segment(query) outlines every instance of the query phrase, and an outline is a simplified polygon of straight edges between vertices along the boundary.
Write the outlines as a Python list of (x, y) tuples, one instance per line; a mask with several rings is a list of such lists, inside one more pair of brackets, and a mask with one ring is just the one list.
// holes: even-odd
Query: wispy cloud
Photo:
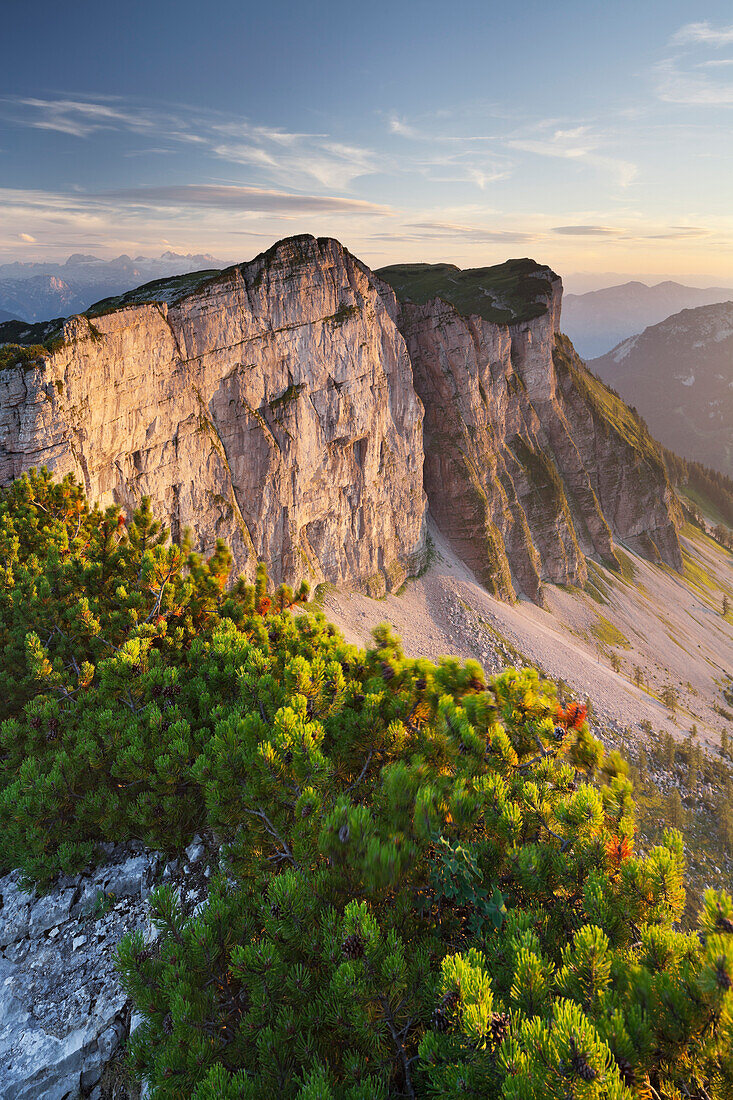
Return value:
[(389, 118), (388, 127), (390, 133), (414, 140), (423, 140), (428, 136), (416, 127), (408, 123), (396, 115), (394, 115)]
[(386, 121), (389, 134), (406, 140), (409, 145), (403, 146), (400, 152), (391, 154), (391, 167), (398, 174), (416, 172), (433, 183), (469, 184), (483, 191), (491, 184), (508, 178), (514, 170), (514, 161), (498, 148), (498, 136), (459, 131), (446, 124), (456, 122), (449, 116), (449, 112), (440, 111), (427, 118), (423, 117), (416, 122), (393, 113)]
[(19, 98), (15, 100), (5, 100), (5, 104), (12, 103), (19, 107), (28, 109), (31, 113), (26, 123), (33, 128), (52, 130), (78, 137), (86, 137), (98, 130), (124, 128), (139, 132), (154, 130), (153, 120), (142, 113), (125, 111), (106, 103), (67, 99), (52, 100), (31, 98)]
[(613, 236), (623, 233), (623, 230), (614, 227), (594, 225), (566, 225), (552, 227), (552, 232), (557, 234), (571, 236)]
[(716, 80), (712, 79), (698, 68), (691, 70), (681, 69), (676, 59), (666, 59), (655, 67), (656, 91), (659, 98), (666, 102), (691, 105), (722, 106), (733, 105), (733, 81)]
[(707, 50), (733, 46), (733, 24), (716, 28), (706, 21), (689, 23), (681, 27), (671, 39), (671, 44), (681, 48), (676, 51), (676, 56), (666, 58), (657, 64), (654, 71), (658, 99), (666, 102), (696, 106), (723, 107), (733, 105), (733, 81), (725, 78), (727, 69), (733, 65), (733, 57), (700, 59), (700, 49)]
[(654, 232), (637, 235), (637, 239), (646, 240), (669, 240), (682, 241), (692, 239), (698, 239), (707, 238), (712, 236), (712, 231), (706, 228), (691, 226), (671, 226), (671, 227)]
[(452, 223), (430, 222), (407, 222), (404, 227), (408, 230), (413, 230), (419, 238), (424, 240), (452, 238), (479, 244), (497, 244), (526, 243), (538, 241), (545, 235), (541, 233), (531, 233), (512, 230), (491, 230), (478, 226), (463, 225)]
[(507, 144), (510, 148), (527, 152), (540, 156), (574, 161), (591, 167), (606, 174), (620, 187), (627, 187), (637, 175), (637, 165), (625, 159), (616, 157), (604, 151), (610, 141), (609, 136), (595, 132), (589, 125), (580, 125), (569, 128), (555, 128), (550, 132), (542, 133), (549, 128), (547, 123), (532, 127), (539, 136), (533, 137), (529, 134), (508, 139)]
[[(287, 131), (279, 128), (256, 125), (246, 118), (227, 117), (180, 107), (169, 112), (113, 101), (94, 101), (77, 97), (53, 99), (27, 98), (6, 98), (0, 101), (0, 113), (19, 125), (59, 132), (81, 139), (87, 139), (102, 131), (113, 130), (148, 136), (154, 144), (148, 152), (166, 153), (191, 145), (198, 146), (202, 152), (219, 160), (249, 168), (264, 182), (305, 189), (315, 184), (328, 189), (349, 189), (354, 180), (383, 168), (383, 161), (371, 150), (336, 141), (326, 134)], [(146, 150), (136, 149), (133, 155), (142, 156)]]
[(213, 154), (218, 158), (229, 163), (242, 165), (263, 173), (270, 182), (299, 186), (309, 180), (329, 189), (345, 190), (350, 188), (354, 180), (378, 171), (379, 161), (376, 155), (367, 150), (320, 140), (316, 143), (309, 139), (275, 150), (256, 144), (215, 144), (212, 149)]
[(176, 185), (170, 186), (129, 188), (89, 195), (90, 202), (117, 204), (155, 209), (160, 207), (171, 208), (204, 207), (211, 209), (294, 214), (323, 213), (392, 216), (392, 210), (386, 206), (355, 199), (326, 196), (293, 194), (274, 190), (232, 185)]
[(564, 236), (596, 237), (610, 237), (624, 242), (658, 240), (680, 241), (705, 238), (712, 236), (711, 230), (697, 226), (665, 226), (639, 225), (627, 227), (576, 224), (552, 227), (552, 232)]
[(689, 23), (681, 27), (672, 38), (673, 44), (695, 43), (719, 47), (733, 44), (733, 24), (723, 27), (714, 27), (707, 21)]
[(352, 192), (356, 181), (378, 174), (404, 179), (412, 174), (432, 184), (464, 184), (482, 191), (512, 174), (515, 164), (498, 136), (480, 132), (461, 133), (451, 127), (455, 119), (436, 116), (416, 123), (394, 113), (387, 122), (389, 132), (404, 144), (377, 150), (349, 141), (340, 141), (329, 133), (292, 130), (259, 125), (249, 119), (185, 107), (155, 109), (130, 102), (66, 96), (61, 98), (6, 98), (0, 101), (0, 114), (17, 125), (60, 132), (78, 139), (89, 139), (104, 131), (126, 132), (149, 138), (150, 147), (147, 151), (138, 144), (130, 151), (121, 150), (122, 156), (173, 155), (193, 145), (203, 157), (242, 167), (257, 184), (307, 191), (315, 187), (327, 191)]

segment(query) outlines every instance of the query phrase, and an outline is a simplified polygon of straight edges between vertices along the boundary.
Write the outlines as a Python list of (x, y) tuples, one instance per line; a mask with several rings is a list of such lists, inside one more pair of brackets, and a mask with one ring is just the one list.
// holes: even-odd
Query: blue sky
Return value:
[(247, 259), (279, 237), (305, 231), (336, 236), (371, 264), (420, 259), (478, 266), (529, 253), (567, 275), (586, 271), (603, 282), (606, 273), (733, 284), (733, 24), (730, 4), (639, 0), (501, 3), (468, 0), (353, 3), (218, 2), (28, 3), (11, 0), (3, 8), (3, 63), (0, 69), (0, 260), (60, 258), (79, 251), (101, 255), (204, 251), (229, 260)]

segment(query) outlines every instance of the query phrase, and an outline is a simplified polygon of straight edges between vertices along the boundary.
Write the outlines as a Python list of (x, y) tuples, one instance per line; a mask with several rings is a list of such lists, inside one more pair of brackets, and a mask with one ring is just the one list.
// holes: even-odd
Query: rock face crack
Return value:
[(164, 322), (168, 327), (175, 346), (178, 359), (182, 362), (186, 361), (180, 346), (178, 336), (173, 327), (170, 323), (166, 306), (156, 303), (160, 315)]

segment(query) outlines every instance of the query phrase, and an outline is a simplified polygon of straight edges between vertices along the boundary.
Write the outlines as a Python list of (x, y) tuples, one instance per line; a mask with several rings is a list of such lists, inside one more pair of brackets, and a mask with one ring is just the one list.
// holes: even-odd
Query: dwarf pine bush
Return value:
[(74, 482), (55, 483), (43, 472), (16, 481), (0, 498), (0, 633), (5, 719), (0, 732), (0, 861), (43, 885), (98, 858), (100, 843), (134, 838), (173, 854), (201, 830), (218, 840), (224, 859), (203, 909), (185, 918), (171, 886), (158, 888), (150, 904), (160, 936), (153, 946), (135, 932), (118, 947), (120, 977), (144, 1020), (129, 1043), (132, 1064), (160, 1100), (435, 1098), (725, 1100), (733, 1096), (733, 898), (710, 889), (696, 930), (682, 931), (684, 859), (678, 832), (644, 855), (635, 851), (633, 791), (624, 762), (592, 739), (582, 706), (559, 707), (554, 686), (530, 670), (509, 670), (487, 682), (477, 662), (409, 660), (385, 625), (366, 652), (347, 644), (319, 613), (292, 610), (293, 593), (283, 588), (269, 596), (264, 568), (253, 586), (229, 580), (230, 557), (224, 545), (207, 561), (167, 541), (145, 502), (129, 521), (89, 507)]

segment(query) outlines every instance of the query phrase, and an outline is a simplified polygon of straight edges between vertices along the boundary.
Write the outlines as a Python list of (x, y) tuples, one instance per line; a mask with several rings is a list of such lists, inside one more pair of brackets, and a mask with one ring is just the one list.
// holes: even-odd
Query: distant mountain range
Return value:
[(74, 254), (63, 263), (12, 263), (0, 265), (0, 322), (12, 319), (36, 321), (78, 313), (103, 298), (120, 294), (143, 283), (202, 269), (221, 269), (226, 263), (206, 254), (179, 254), (169, 251), (158, 257), (130, 257), (124, 254), (108, 262), (91, 255)]
[(733, 473), (733, 301), (682, 311), (620, 343), (606, 355), (589, 361), (588, 367), (611, 386), (645, 418), (653, 435), (668, 447), (684, 457), (702, 462), (729, 476)]
[(579, 353), (586, 358), (600, 356), (628, 337), (682, 310), (733, 300), (733, 288), (712, 287), (703, 289), (686, 286), (666, 280), (651, 287), (642, 282), (630, 282), (579, 295), (565, 294), (563, 302), (562, 329), (570, 337)]

